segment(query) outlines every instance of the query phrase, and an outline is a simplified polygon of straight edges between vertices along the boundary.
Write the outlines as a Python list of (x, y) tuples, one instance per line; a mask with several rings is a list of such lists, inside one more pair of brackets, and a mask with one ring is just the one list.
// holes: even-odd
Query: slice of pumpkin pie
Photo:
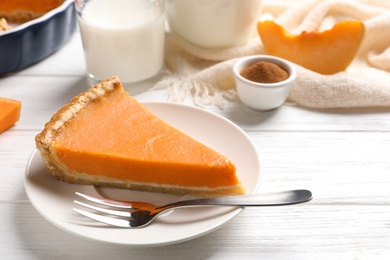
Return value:
[(51, 175), (57, 179), (65, 182), (145, 191), (202, 196), (219, 196), (244, 194), (244, 189), (237, 178), (235, 165), (226, 157), (190, 137), (162, 120), (124, 91), (118, 78), (113, 77), (103, 81), (85, 92), (73, 98), (70, 103), (62, 107), (45, 126), (44, 130), (36, 136), (36, 145)]

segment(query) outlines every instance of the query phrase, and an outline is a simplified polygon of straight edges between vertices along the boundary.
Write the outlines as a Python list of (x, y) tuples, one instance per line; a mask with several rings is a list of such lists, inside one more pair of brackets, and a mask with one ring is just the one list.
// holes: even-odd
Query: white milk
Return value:
[(151, 77), (155, 75), (161, 70), (163, 65), (165, 22), (165, 9), (152, 1), (144, 0), (95, 0), (87, 3), (81, 13), (78, 17), (85, 54), (87, 70), (91, 78), (98, 80), (104, 79), (112, 76), (117, 75), (123, 83), (140, 81)]
[(168, 0), (167, 11), (168, 21), (171, 31), (179, 35), (190, 42), (201, 47), (210, 48), (222, 48), (242, 45), (246, 44), (256, 31), (256, 27), (262, 4), (262, 0)]

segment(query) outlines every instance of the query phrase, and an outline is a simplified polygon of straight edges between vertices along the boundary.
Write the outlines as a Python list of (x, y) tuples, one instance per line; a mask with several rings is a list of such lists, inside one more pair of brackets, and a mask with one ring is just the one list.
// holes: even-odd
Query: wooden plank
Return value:
[[(355, 131), (359, 132), (372, 131), (390, 131), (390, 121), (386, 119), (390, 116), (390, 109), (376, 109), (356, 110), (316, 111), (308, 110), (296, 107), (284, 106), (276, 110), (267, 112), (258, 112), (250, 109), (241, 104), (234, 105), (230, 104), (224, 111), (214, 107), (206, 108), (229, 119), (248, 132), (279, 131), (301, 131), (305, 132), (312, 131), (320, 132), (325, 131)], [(54, 76), (44, 77), (22, 76), (24, 77), (8, 77), (0, 81), (0, 96), (17, 99), (22, 101), (22, 113), (19, 125), (22, 129), (31, 130), (41, 129), (44, 123), (48, 121), (53, 113), (63, 105), (69, 102), (72, 97), (86, 90), (89, 86), (84, 76), (68, 76), (56, 77)], [(167, 101), (167, 95), (164, 90), (156, 92), (148, 92), (135, 96), (139, 101)]]

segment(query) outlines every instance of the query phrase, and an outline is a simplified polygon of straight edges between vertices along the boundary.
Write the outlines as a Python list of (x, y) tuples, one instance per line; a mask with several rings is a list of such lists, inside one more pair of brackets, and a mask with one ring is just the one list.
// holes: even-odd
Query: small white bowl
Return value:
[[(239, 97), (246, 105), (255, 110), (264, 111), (275, 109), (283, 104), (287, 98), (292, 84), (296, 77), (296, 71), (290, 62), (277, 57), (265, 55), (255, 55), (241, 58), (233, 67), (233, 73), (236, 83), (236, 87)], [(274, 83), (260, 83), (249, 80), (240, 75), (240, 72), (244, 69), (260, 61), (273, 63), (279, 66), (288, 72), (289, 76), (286, 80)]]

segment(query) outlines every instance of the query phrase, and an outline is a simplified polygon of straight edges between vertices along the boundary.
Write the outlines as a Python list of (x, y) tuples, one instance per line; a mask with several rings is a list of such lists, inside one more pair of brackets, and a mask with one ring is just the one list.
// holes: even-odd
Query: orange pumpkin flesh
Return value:
[(273, 21), (264, 21), (258, 23), (258, 32), (260, 36), (267, 54), (277, 56), (285, 59), (302, 66), (310, 70), (323, 74), (333, 74), (345, 70), (350, 64), (354, 58), (357, 52), (364, 35), (365, 28), (363, 23), (359, 21), (343, 21), (335, 24), (332, 29), (321, 32), (316, 31), (310, 32), (303, 32), (298, 35), (291, 34), (282, 27)]
[(6, 130), (12, 126), (18, 121), (20, 117), (21, 107), (21, 103), (20, 101), (3, 98), (0, 98), (0, 133), (4, 132)]

